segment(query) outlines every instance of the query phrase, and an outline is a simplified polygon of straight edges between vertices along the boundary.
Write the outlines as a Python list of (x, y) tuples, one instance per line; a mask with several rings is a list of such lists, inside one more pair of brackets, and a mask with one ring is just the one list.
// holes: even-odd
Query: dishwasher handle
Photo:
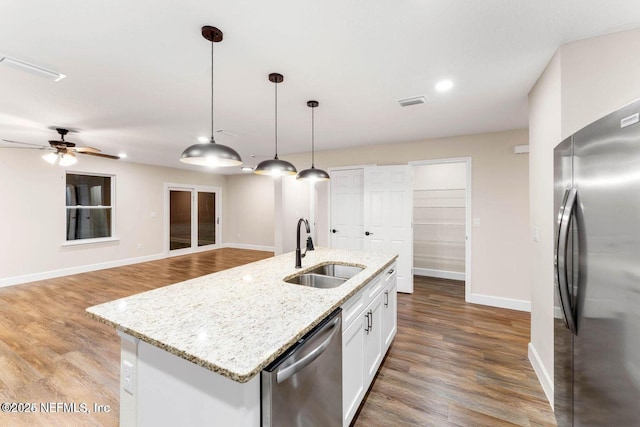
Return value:
[(336, 317), (333, 322), (326, 327), (333, 330), (329, 336), (318, 346), (300, 360), (287, 367), (280, 370), (276, 373), (276, 380), (279, 385), (284, 382), (311, 363), (321, 355), (331, 343), (334, 337), (340, 330), (339, 326), (341, 322), (341, 317)]

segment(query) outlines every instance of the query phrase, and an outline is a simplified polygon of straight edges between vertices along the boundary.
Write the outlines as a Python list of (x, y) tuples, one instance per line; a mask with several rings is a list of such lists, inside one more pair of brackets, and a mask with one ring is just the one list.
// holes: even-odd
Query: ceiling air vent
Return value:
[(426, 103), (426, 98), (423, 96), (415, 96), (417, 97), (412, 97), (399, 100), (399, 104), (403, 107), (420, 104)]

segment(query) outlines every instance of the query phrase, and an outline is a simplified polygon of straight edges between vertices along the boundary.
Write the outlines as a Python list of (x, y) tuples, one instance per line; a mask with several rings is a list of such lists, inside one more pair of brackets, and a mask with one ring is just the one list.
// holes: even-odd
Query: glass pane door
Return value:
[(216, 193), (208, 192), (198, 192), (197, 198), (198, 214), (197, 220), (198, 234), (198, 246), (216, 245)]
[(187, 248), (191, 248), (192, 244), (192, 190), (170, 190), (169, 217), (170, 228), (169, 232), (170, 250), (175, 250)]

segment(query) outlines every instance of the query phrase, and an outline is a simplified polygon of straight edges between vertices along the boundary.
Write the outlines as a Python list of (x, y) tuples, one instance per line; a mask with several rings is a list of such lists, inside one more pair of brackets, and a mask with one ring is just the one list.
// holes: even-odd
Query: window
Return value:
[(73, 241), (89, 239), (111, 238), (113, 234), (113, 188), (115, 177), (106, 175), (92, 175), (67, 172), (66, 178), (66, 241)]

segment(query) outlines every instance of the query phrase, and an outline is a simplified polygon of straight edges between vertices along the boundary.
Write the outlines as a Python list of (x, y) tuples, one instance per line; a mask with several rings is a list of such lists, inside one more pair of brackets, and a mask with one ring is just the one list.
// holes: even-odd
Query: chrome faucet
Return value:
[(302, 255), (300, 244), (300, 227), (303, 223), (305, 224), (306, 232), (309, 233), (311, 232), (310, 228), (309, 223), (306, 219), (300, 218), (297, 225), (296, 239), (295, 268), (301, 268), (301, 262), (302, 258), (306, 255), (306, 252), (310, 250), (313, 252), (314, 248), (311, 236), (308, 236), (307, 239), (305, 252)]

